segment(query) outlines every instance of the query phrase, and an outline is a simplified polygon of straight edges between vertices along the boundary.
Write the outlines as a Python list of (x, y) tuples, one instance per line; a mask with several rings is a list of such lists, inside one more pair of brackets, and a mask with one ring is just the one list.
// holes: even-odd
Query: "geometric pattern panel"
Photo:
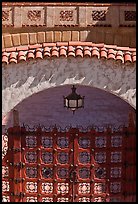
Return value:
[[(21, 141), (25, 146), (21, 152), (17, 151), (16, 153), (21, 154), (21, 162), (25, 163), (25, 166), (16, 168), (14, 166), (14, 171), (20, 172), (24, 176), (23, 187), (26, 194), (22, 199), (26, 202), (48, 202), (72, 202), (72, 198), (76, 202), (107, 202), (107, 200), (111, 202), (119, 201), (120, 202), (122, 198), (120, 197), (124, 189), (124, 181), (121, 179), (125, 177), (124, 154), (125, 147), (123, 147), (124, 141), (124, 135), (116, 132), (115, 134), (111, 133), (106, 134), (106, 132), (101, 132), (94, 134), (86, 133), (76, 134), (59, 132), (56, 134), (51, 132), (51, 133), (46, 132), (46, 134), (38, 135), (23, 135)], [(3, 202), (9, 201), (10, 183), (8, 179), (11, 174), (10, 167), (4, 166), (2, 164), (2, 183), (3, 197)], [(41, 196), (37, 196), (39, 192)], [(40, 142), (38, 139), (39, 136)]]

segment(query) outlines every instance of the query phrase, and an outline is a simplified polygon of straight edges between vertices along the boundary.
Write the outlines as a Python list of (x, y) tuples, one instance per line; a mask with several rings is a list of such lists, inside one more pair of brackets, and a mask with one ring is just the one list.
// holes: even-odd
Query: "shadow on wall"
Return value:
[[(136, 27), (129, 27), (125, 26), (125, 25), (121, 27), (121, 22), (124, 22), (123, 18), (123, 14), (121, 15), (122, 17), (120, 18), (120, 12), (119, 8), (116, 10), (115, 11), (113, 6), (108, 6), (108, 8), (106, 7), (102, 7), (102, 10), (96, 10), (92, 11), (91, 20), (88, 21), (93, 22), (93, 25), (90, 24), (88, 28), (89, 28), (87, 35), (86, 41), (91, 41), (94, 43), (102, 43), (110, 45), (113, 45), (129, 47), (136, 47)], [(133, 44), (132, 42), (133, 40)]]
[[(35, 94), (27, 98), (20, 103), (15, 107), (19, 112), (19, 117), (20, 125), (25, 124), (32, 126), (41, 124), (47, 127), (51, 126), (56, 124), (63, 128), (67, 126), (71, 125), (72, 127), (81, 126), (85, 128), (92, 125), (99, 126), (114, 125), (112, 126), (128, 125), (128, 118), (129, 112), (135, 110), (131, 106), (120, 98), (112, 94), (102, 90), (95, 88), (87, 86), (76, 85), (77, 89), (77, 93), (85, 97), (84, 108), (76, 110), (75, 114), (73, 115), (72, 111), (65, 108), (63, 102), (63, 96), (67, 96), (71, 91), (71, 85), (65, 85), (60, 87), (50, 88)], [(12, 126), (13, 122), (12, 110), (9, 114), (6, 125), (7, 127)]]

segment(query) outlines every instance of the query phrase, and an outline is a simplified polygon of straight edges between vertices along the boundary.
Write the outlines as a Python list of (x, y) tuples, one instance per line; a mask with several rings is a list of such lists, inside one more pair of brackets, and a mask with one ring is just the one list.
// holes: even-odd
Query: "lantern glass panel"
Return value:
[(79, 99), (78, 102), (78, 107), (82, 107), (83, 103), (83, 99)]
[(77, 106), (77, 100), (69, 100), (69, 107), (72, 108), (76, 108)]
[(69, 100), (65, 99), (65, 106), (68, 107), (68, 101)]

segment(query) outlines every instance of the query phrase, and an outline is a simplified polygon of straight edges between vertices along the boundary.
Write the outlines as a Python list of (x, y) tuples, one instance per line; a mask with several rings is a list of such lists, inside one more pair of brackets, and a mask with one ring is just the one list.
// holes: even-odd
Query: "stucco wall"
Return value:
[[(76, 110), (75, 114), (73, 115), (72, 111), (65, 108), (63, 101), (63, 96), (68, 95), (71, 91), (71, 85), (65, 85), (57, 87), (51, 88), (42, 91), (27, 98), (20, 103), (15, 107), (19, 113), (19, 121), (20, 125), (25, 124), (29, 125), (31, 127), (35, 125), (43, 125), (46, 127), (54, 126), (55, 124), (63, 128), (70, 125), (74, 127), (78, 126), (82, 126), (84, 128), (93, 125), (100, 127), (105, 126), (109, 124), (117, 127), (121, 125), (128, 125), (128, 116), (130, 111), (134, 111), (132, 107), (127, 103), (123, 100), (116, 96), (108, 92), (95, 88), (87, 86), (76, 85), (77, 89), (77, 93), (78, 93), (85, 97), (84, 108)], [(13, 112), (11, 111), (8, 116), (6, 126), (8, 127), (13, 125)]]

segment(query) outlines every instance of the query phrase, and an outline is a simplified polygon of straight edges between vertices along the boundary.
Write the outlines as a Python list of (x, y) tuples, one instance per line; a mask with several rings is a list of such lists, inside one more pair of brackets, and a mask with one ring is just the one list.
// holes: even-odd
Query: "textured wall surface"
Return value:
[[(128, 117), (129, 111), (134, 111), (132, 107), (127, 103), (123, 100), (116, 96), (110, 93), (97, 88), (90, 87), (88, 86), (76, 85), (77, 89), (77, 93), (85, 97), (84, 108), (77, 110), (74, 115), (71, 110), (65, 109), (63, 101), (63, 96), (67, 96), (71, 91), (71, 85), (66, 85), (62, 86), (56, 87), (44, 90), (29, 97), (24, 100), (15, 107), (19, 113), (19, 119), (20, 125), (25, 124), (29, 125), (30, 127), (41, 124), (47, 127), (55, 125), (55, 124), (63, 128), (70, 125), (74, 127), (78, 126), (82, 126), (84, 128), (89, 127), (87, 126), (95, 125), (99, 127), (104, 126), (110, 124), (117, 127), (124, 124), (128, 126)], [(7, 118), (7, 122), (6, 126), (13, 126), (13, 116), (11, 111)]]
[(2, 85), (2, 102), (3, 116), (4, 116), (19, 103), (28, 97), (32, 95), (41, 91), (49, 88), (67, 84), (74, 84), (87, 85), (91, 87), (95, 87), (115, 94), (125, 100), (134, 107), (136, 102), (136, 69), (135, 64), (120, 64), (111, 60), (106, 61), (95, 58), (61, 58), (59, 59), (52, 58), (48, 60), (32, 61), (26, 63), (14, 64), (10, 64), (3, 68), (2, 72), (3, 76)]

